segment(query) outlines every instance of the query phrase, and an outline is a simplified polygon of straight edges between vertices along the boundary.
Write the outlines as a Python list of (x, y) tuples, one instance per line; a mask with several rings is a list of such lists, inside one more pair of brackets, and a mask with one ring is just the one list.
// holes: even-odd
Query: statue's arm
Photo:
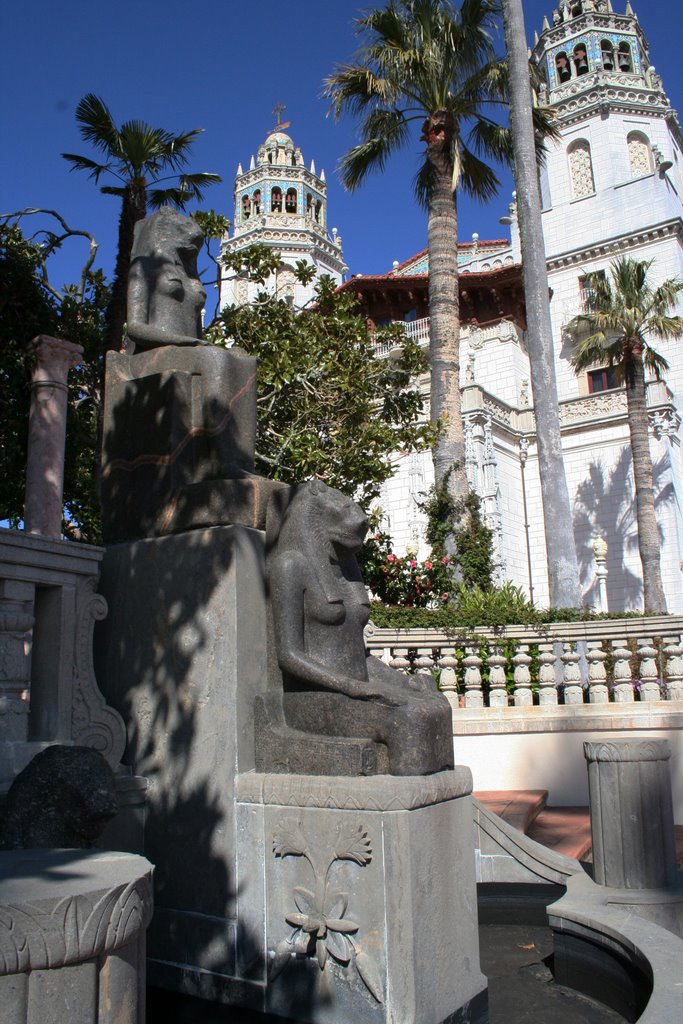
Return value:
[(137, 320), (130, 320), (127, 325), (127, 332), (130, 339), (134, 341), (139, 348), (146, 349), (158, 347), (164, 345), (204, 345), (209, 343), (201, 338), (176, 334)]
[(388, 665), (380, 659), (368, 654), (367, 661), (368, 678), (372, 681), (383, 682), (399, 689), (408, 687), (412, 691), (436, 693), (437, 687), (434, 679), (429, 673), (418, 673), (411, 675), (405, 675)]
[(350, 678), (318, 660), (305, 649), (304, 632), (305, 610), (305, 593), (311, 578), (309, 569), (303, 554), (291, 550), (275, 558), (271, 571), (271, 599), (273, 603), (273, 617), (276, 647), (280, 669), (290, 676), (317, 688), (337, 692), (356, 699), (381, 699), (388, 703), (402, 703), (396, 691), (392, 694), (388, 687), (371, 685), (367, 680)]

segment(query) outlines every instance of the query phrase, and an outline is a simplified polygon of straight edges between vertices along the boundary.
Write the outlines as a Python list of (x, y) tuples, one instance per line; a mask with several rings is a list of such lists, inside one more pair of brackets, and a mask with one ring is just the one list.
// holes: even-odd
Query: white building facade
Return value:
[[(607, 542), (607, 595), (610, 611), (642, 609), (642, 577), (638, 549), (625, 393), (602, 367), (577, 376), (569, 363), (573, 343), (566, 326), (582, 308), (583, 279), (593, 271), (609, 272), (610, 261), (619, 256), (652, 261), (652, 282), (683, 275), (683, 142), (679, 123), (649, 58), (646, 40), (630, 4), (622, 15), (613, 12), (609, 0), (564, 1), (536, 40), (533, 54), (545, 81), (540, 100), (555, 109), (561, 139), (552, 145), (541, 178), (543, 226), (551, 292), (551, 311), (564, 455), (584, 598), (587, 606), (600, 607), (593, 543), (599, 538)], [(548, 603), (546, 556), (529, 370), (524, 335), (512, 322), (503, 321), (492, 327), (462, 330), (461, 369), (469, 480), (481, 497), (488, 524), (494, 529), (500, 577), (520, 584), (540, 606)], [(648, 387), (656, 509), (660, 529), (663, 580), (669, 611), (683, 612), (683, 463), (679, 436), (683, 409), (683, 343), (674, 341), (654, 344), (671, 365), (663, 380)], [(381, 503), (398, 551), (410, 548), (425, 557), (424, 518), (417, 505), (433, 478), (429, 453), (399, 458), (397, 474), (384, 485)], [(520, 256), (514, 203), (503, 223), (511, 223), (511, 242), (506, 248), (478, 242), (460, 248), (460, 273), (492, 269)], [(392, 273), (415, 273), (416, 259)], [(407, 331), (428, 333), (428, 325), (406, 324)]]

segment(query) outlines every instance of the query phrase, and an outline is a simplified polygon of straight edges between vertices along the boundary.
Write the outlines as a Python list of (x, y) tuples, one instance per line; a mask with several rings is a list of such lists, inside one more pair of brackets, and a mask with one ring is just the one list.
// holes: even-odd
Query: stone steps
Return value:
[(473, 794), (487, 809), (497, 814), (514, 827), (534, 840), (560, 854), (580, 860), (588, 860), (591, 850), (590, 815), (587, 807), (547, 807), (548, 790), (505, 790), (500, 791), (478, 791)]

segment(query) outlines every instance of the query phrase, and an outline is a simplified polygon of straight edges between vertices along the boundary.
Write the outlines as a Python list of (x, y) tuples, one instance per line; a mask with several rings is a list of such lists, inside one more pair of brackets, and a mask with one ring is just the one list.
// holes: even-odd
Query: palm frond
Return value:
[(110, 112), (104, 101), (92, 92), (83, 97), (77, 106), (75, 114), (81, 136), (98, 149), (108, 154), (113, 154), (119, 151), (119, 134)]
[(88, 158), (74, 154), (63, 153), (60, 155), (72, 165), (71, 170), (83, 170), (89, 172), (89, 177), (92, 177), (97, 182), (102, 174), (111, 170), (110, 164), (100, 164)]
[(367, 117), (363, 127), (364, 142), (353, 148), (343, 156), (338, 167), (344, 187), (352, 191), (360, 185), (370, 171), (383, 169), (389, 156), (400, 147), (407, 137), (409, 128), (408, 123), (402, 112), (390, 110), (375, 110)]
[(475, 198), (485, 201), (492, 199), (497, 195), (500, 187), (500, 182), (494, 170), (480, 159), (465, 145), (460, 146), (460, 164), (459, 185), (466, 193)]
[(469, 133), (469, 140), (477, 153), (481, 153), (493, 158), (499, 162), (513, 167), (514, 161), (512, 135), (509, 128), (484, 118), (480, 118), (474, 122)]

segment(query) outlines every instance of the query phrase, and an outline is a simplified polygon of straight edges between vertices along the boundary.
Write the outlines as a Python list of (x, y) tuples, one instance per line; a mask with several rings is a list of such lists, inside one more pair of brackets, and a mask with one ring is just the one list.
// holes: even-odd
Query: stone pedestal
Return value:
[[(261, 1010), (305, 1023), (434, 1024), (487, 1020), (487, 984), (479, 969), (470, 769), (458, 768), (431, 776), (355, 778), (243, 774), (237, 780), (237, 974), (261, 988)], [(195, 978), (200, 992), (208, 979)]]
[(145, 1024), (145, 930), (152, 915), (151, 866), (145, 859), (118, 853), (99, 853), (77, 850), (24, 850), (0, 853), (0, 1016), (4, 1024), (127, 1024)]
[[(143, 846), (137, 850), (155, 864), (155, 914), (148, 941), (151, 961), (171, 961), (197, 969), (233, 974), (235, 954), (235, 855), (234, 790), (236, 773), (254, 768), (253, 699), (266, 686), (265, 611), (262, 533), (242, 527), (219, 527), (108, 547), (102, 567), (101, 588), (110, 608), (95, 637), (97, 675), (104, 694), (127, 722), (128, 741), (124, 761), (134, 774), (148, 779)], [(119, 848), (131, 838), (117, 833), (118, 819), (109, 826), (106, 840)]]
[(594, 879), (598, 884), (618, 888), (634, 889), (663, 888), (673, 885), (676, 880), (676, 861), (671, 784), (668, 761), (671, 751), (666, 740), (634, 740), (619, 739), (606, 742), (584, 742), (584, 751), (588, 766), (594, 872)]

